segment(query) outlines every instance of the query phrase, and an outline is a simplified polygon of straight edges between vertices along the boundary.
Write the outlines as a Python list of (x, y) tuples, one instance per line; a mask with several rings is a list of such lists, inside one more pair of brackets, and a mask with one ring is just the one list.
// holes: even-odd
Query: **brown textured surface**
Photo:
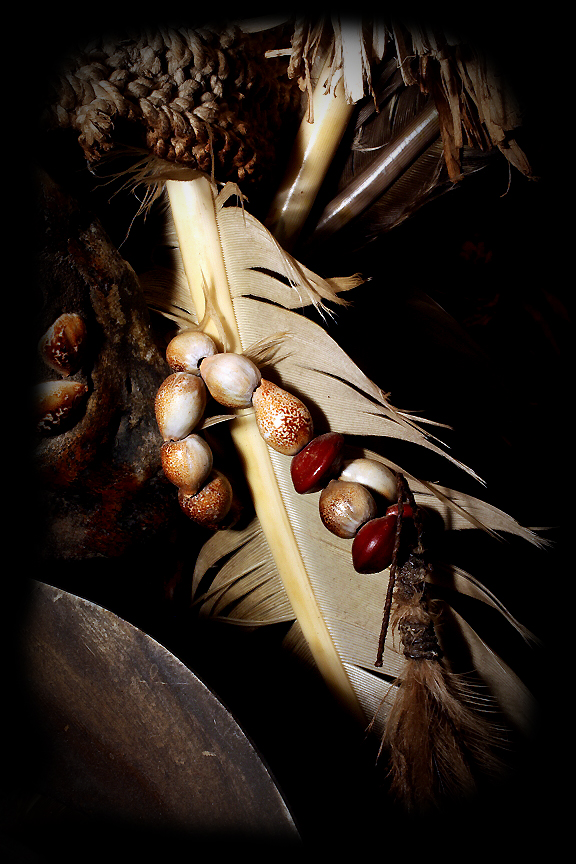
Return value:
[(48, 736), (40, 792), (64, 804), (62, 848), (68, 847), (77, 829), (92, 822), (102, 828), (124, 825), (137, 835), (143, 828), (179, 831), (196, 849), (199, 842), (267, 840), (290, 845), (299, 839), (288, 809), (261, 759), (231, 715), (195, 675), (152, 638), (105, 609), (59, 589), (37, 582), (32, 584), (30, 608), (23, 633), (24, 659), (30, 695), (36, 708), (37, 735)]
[(142, 148), (157, 157), (210, 172), (214, 168), (217, 179), (241, 182), (245, 179), (259, 179), (274, 160), (277, 145), (275, 139), (288, 115), (298, 106), (298, 87), (285, 77), (286, 61), (265, 59), (265, 51), (273, 44), (267, 34), (244, 34), (235, 26), (210, 28), (168, 28), (95, 38), (90, 44), (63, 56), (53, 83), (53, 91), (46, 119), (51, 126), (75, 129), (87, 158), (92, 161), (98, 160), (112, 148), (122, 144)]
[[(110, 242), (100, 224), (45, 176), (40, 183), (41, 244), (38, 279), (42, 305), (36, 325), (38, 338), (63, 311), (80, 313), (87, 326), (87, 344), (82, 367), (70, 378), (88, 386), (88, 397), (83, 415), (69, 428), (55, 430), (56, 434), (40, 436), (35, 446), (34, 465), (38, 472), (41, 507), (45, 520), (46, 536), (42, 551), (49, 558), (81, 559), (96, 555), (119, 555), (167, 525), (175, 508), (173, 489), (161, 475), (160, 456), (161, 440), (154, 415), (154, 396), (168, 369), (151, 335), (147, 312), (135, 274)], [(36, 380), (58, 380), (58, 374), (39, 359)]]

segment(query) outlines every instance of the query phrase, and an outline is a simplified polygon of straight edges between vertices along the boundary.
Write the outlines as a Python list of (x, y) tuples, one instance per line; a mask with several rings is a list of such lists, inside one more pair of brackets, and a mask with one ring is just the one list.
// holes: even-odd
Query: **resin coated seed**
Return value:
[(261, 373), (257, 366), (248, 358), (241, 354), (229, 353), (220, 353), (203, 359), (200, 365), (200, 373), (211, 395), (219, 404), (233, 408), (246, 408), (252, 404), (252, 396), (261, 379)]
[(204, 331), (188, 329), (179, 332), (169, 343), (166, 349), (166, 360), (173, 371), (183, 371), (199, 375), (199, 365), (202, 359), (217, 354), (217, 348), (213, 340)]
[(161, 459), (163, 470), (168, 480), (178, 487), (191, 494), (196, 494), (206, 481), (212, 469), (213, 463), (212, 451), (206, 441), (198, 435), (190, 434), (186, 438), (175, 441), (165, 442), (161, 448)]
[(319, 501), (319, 509), (321, 519), (326, 528), (339, 537), (350, 539), (355, 536), (362, 525), (375, 517), (377, 510), (375, 501), (369, 490), (357, 483), (339, 480), (332, 480), (321, 494)]
[[(410, 504), (404, 502), (402, 514), (403, 518), (412, 518), (414, 514), (413, 515), (413, 510)], [(399, 508), (398, 504), (394, 504), (386, 509), (386, 516), (391, 515), (398, 516)]]
[(354, 568), (358, 573), (367, 574), (380, 572), (390, 566), (392, 559), (395, 542), (397, 518), (397, 514), (390, 514), (369, 520), (361, 527), (354, 538), (352, 546), (352, 559)]
[(300, 494), (320, 491), (327, 482), (330, 477), (339, 471), (344, 443), (344, 438), (340, 433), (330, 432), (315, 437), (297, 454), (293, 458), (291, 464), (291, 477), (295, 490)]
[(275, 450), (286, 455), (294, 455), (309, 443), (313, 436), (313, 422), (310, 414), (303, 402), (277, 385), (263, 378), (260, 385), (254, 392), (252, 402), (255, 410), (256, 420), (260, 433), (268, 445)]
[(186, 437), (196, 426), (204, 413), (207, 397), (205, 384), (199, 376), (184, 372), (175, 372), (165, 379), (158, 390), (155, 401), (155, 413), (160, 433), (165, 441), (182, 439)]

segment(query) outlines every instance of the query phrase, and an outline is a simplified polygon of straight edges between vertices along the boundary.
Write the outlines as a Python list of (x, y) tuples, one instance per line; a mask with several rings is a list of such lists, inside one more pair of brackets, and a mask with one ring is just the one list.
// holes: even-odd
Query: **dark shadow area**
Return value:
[[(260, 753), (289, 804), (307, 852), (400, 855), (436, 854), (448, 861), (461, 855), (515, 857), (545, 840), (553, 844), (562, 793), (557, 774), (571, 748), (569, 675), (572, 561), (571, 546), (572, 436), (570, 416), (572, 327), (570, 270), (571, 240), (567, 237), (565, 167), (552, 158), (542, 115), (556, 116), (556, 87), (533, 56), (533, 22), (505, 20), (495, 8), (486, 16), (503, 26), (479, 28), (479, 37), (494, 38), (494, 54), (503, 55), (527, 113), (523, 141), (540, 179), (531, 182), (509, 170), (503, 160), (472, 177), (369, 246), (357, 249), (344, 232), (303, 262), (327, 277), (362, 272), (368, 281), (350, 295), (351, 307), (337, 313), (327, 329), (363, 371), (389, 393), (393, 405), (450, 425), (452, 429), (430, 429), (449, 445), (451, 454), (472, 467), (486, 482), (485, 489), (457, 470), (442, 468), (442, 477), (509, 512), (523, 524), (545, 528), (550, 547), (541, 551), (488, 539), (471, 550), (464, 536), (443, 538), (464, 566), (470, 565), (518, 619), (541, 639), (541, 647), (528, 646), (499, 620), (464, 600), (463, 609), (526, 676), (541, 706), (533, 740), (519, 747), (511, 777), (448, 812), (415, 817), (405, 814), (384, 795), (386, 772), (375, 768), (377, 745), (342, 715), (321, 683), (281, 648), (286, 625), (249, 632), (200, 619), (190, 607), (190, 564), (206, 535), (178, 524), (175, 534), (116, 558), (47, 562), (38, 555), (44, 514), (29, 505), (36, 480), (28, 464), (17, 464), (19, 475), (9, 509), (8, 535), (17, 551), (5, 568), (8, 588), (4, 612), (7, 666), (7, 768), (3, 782), (6, 861), (38, 863), (95, 859), (152, 861), (202, 853), (232, 856), (242, 849), (276, 859), (294, 855), (269, 839), (190, 836), (98, 819), (39, 792), (45, 746), (14, 649), (27, 608), (27, 577), (36, 578), (102, 605), (156, 639), (203, 680), (230, 711)], [(93, 208), (112, 240), (137, 270), (148, 262), (147, 230), (128, 232), (137, 204), (133, 196), (100, 185), (88, 171), (71, 135), (41, 148), (32, 139), (22, 144), (23, 164), (38, 161)], [(53, 59), (72, 38), (51, 21), (36, 24), (39, 62)], [(441, 459), (415, 457), (404, 444), (391, 442), (386, 456), (436, 480)], [(35, 268), (27, 251), (19, 254), (25, 276), (14, 290), (16, 327), (24, 327), (29, 304), (23, 291), (34, 282)], [(99, 23), (68, 28), (79, 41)], [(17, 204), (16, 224), (26, 224), (26, 208)], [(36, 351), (28, 337), (25, 355)], [(33, 92), (41, 102), (43, 84)], [(19, 369), (29, 372), (25, 356)]]

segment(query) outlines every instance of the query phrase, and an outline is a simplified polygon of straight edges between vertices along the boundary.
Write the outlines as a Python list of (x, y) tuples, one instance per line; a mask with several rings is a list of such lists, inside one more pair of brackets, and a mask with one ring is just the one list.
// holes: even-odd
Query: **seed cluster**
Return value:
[[(391, 503), (397, 496), (397, 478), (394, 472), (378, 461), (364, 458), (342, 460), (346, 440), (338, 433), (326, 433), (316, 437), (292, 459), (291, 476), (295, 490), (301, 494), (320, 491), (319, 510), (321, 521), (327, 529), (337, 536), (352, 540), (352, 560), (355, 571), (365, 574), (380, 572), (390, 566), (393, 558), (399, 513), (398, 503)], [(413, 512), (410, 506), (404, 504), (402, 518), (412, 518)]]
[(228, 478), (214, 467), (209, 445), (194, 431), (202, 419), (209, 394), (215, 401), (227, 408), (254, 408), (257, 425), (263, 438), (271, 448), (287, 455), (294, 455), (312, 439), (313, 423), (308, 410), (302, 402), (276, 385), (262, 378), (259, 368), (245, 355), (218, 351), (210, 337), (198, 330), (185, 330), (176, 335), (167, 346), (166, 359), (172, 371), (159, 388), (155, 401), (156, 420), (164, 442), (161, 453), (165, 475), (178, 489), (178, 501), (183, 512), (194, 521), (211, 528), (221, 527), (230, 511), (234, 493)]
[[(375, 573), (386, 569), (392, 561), (399, 515), (396, 474), (380, 462), (366, 458), (343, 460), (345, 437), (334, 431), (314, 436), (313, 420), (308, 409), (300, 399), (262, 376), (257, 366), (246, 355), (218, 352), (211, 338), (199, 330), (185, 330), (176, 335), (167, 347), (166, 358), (173, 372), (161, 385), (156, 398), (156, 418), (163, 438), (162, 463), (166, 476), (178, 489), (178, 501), (183, 512), (192, 520), (207, 527), (217, 528), (223, 525), (232, 505), (233, 491), (228, 479), (213, 467), (211, 449), (201, 436), (193, 432), (203, 416), (208, 393), (221, 405), (234, 408), (253, 407), (259, 432), (269, 447), (291, 458), (291, 479), (298, 494), (319, 492), (319, 515), (326, 528), (337, 536), (352, 540), (352, 562), (358, 573)], [(401, 518), (411, 518), (413, 514), (410, 505), (404, 505)]]
[(88, 393), (88, 388), (84, 382), (69, 379), (80, 369), (84, 359), (87, 337), (87, 330), (84, 320), (76, 313), (62, 313), (43, 335), (38, 344), (38, 353), (45, 364), (60, 376), (59, 380), (44, 381), (36, 385), (34, 396), (37, 430), (42, 436), (62, 432), (75, 420), (85, 403)]

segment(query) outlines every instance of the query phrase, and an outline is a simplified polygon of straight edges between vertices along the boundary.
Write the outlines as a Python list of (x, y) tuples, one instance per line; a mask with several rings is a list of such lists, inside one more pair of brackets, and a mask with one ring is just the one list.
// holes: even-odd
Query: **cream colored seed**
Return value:
[(206, 389), (204, 383), (200, 377), (186, 372), (175, 372), (166, 378), (158, 390), (155, 401), (155, 413), (160, 433), (165, 441), (182, 439), (189, 435), (199, 422), (204, 412), (207, 399)]
[(169, 343), (166, 350), (166, 360), (173, 371), (184, 371), (193, 374), (199, 374), (199, 365), (201, 360), (206, 357), (216, 355), (217, 348), (213, 340), (204, 331), (188, 329), (179, 332)]
[(241, 354), (229, 353), (219, 353), (204, 359), (200, 365), (200, 373), (212, 397), (221, 405), (234, 408), (246, 408), (252, 404), (252, 396), (261, 379), (261, 373), (257, 366), (247, 357)]
[(397, 479), (395, 473), (384, 464), (369, 458), (357, 458), (345, 462), (340, 475), (340, 479), (359, 483), (378, 493), (391, 502), (396, 501), (397, 491)]

